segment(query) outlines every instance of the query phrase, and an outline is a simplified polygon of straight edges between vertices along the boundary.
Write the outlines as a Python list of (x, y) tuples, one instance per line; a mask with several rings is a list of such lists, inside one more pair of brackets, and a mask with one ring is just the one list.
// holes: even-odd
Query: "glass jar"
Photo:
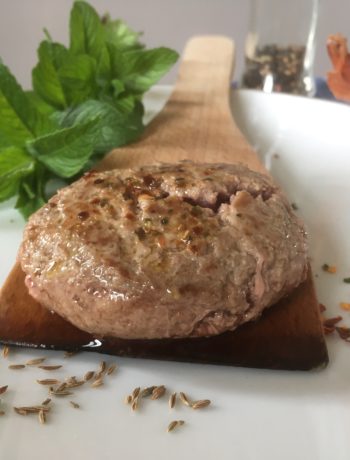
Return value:
[(249, 31), (246, 38), (245, 55), (245, 68), (242, 80), (242, 86), (248, 88), (261, 89), (266, 92), (282, 92), (295, 94), (310, 95), (314, 94), (313, 64), (315, 51), (315, 41), (319, 4), (319, 0), (251, 0), (251, 13)]

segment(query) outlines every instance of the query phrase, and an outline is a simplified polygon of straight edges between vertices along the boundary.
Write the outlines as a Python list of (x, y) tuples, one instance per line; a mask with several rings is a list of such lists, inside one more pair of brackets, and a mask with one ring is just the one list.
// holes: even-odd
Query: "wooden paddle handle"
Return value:
[[(224, 108), (229, 110), (228, 98), (234, 62), (234, 42), (228, 38), (220, 36), (201, 36), (190, 39), (185, 48), (175, 89), (170, 100), (175, 100), (179, 98), (189, 100), (193, 99), (202, 106), (205, 105), (222, 104)], [(197, 109), (201, 110), (198, 104)]]
[(193, 37), (186, 46), (180, 66), (178, 78), (173, 92), (164, 108), (153, 120), (147, 128), (144, 135), (137, 143), (113, 151), (101, 162), (100, 169), (107, 169), (133, 167), (158, 162), (173, 162), (188, 159), (198, 162), (224, 162), (229, 163), (242, 162), (254, 169), (263, 171), (264, 169), (253, 150), (249, 145), (234, 122), (230, 107), (230, 88), (234, 58), (234, 42), (228, 38), (220, 36)]

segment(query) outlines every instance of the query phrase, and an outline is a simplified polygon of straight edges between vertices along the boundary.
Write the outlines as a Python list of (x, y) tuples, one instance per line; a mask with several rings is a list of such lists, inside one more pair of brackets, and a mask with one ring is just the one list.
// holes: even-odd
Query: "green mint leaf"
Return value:
[(148, 50), (138, 50), (121, 53), (114, 45), (109, 45), (111, 60), (112, 71), (115, 78), (122, 80), (128, 90), (136, 94), (141, 94), (145, 92), (154, 84), (171, 68), (178, 58), (178, 53), (168, 48), (160, 48)]
[(121, 19), (112, 21), (109, 15), (105, 15), (102, 20), (104, 32), (105, 41), (111, 43), (115, 46), (120, 50), (125, 50), (138, 49), (143, 48), (143, 45), (138, 41), (142, 33), (133, 31), (124, 21), (120, 20)]
[[(25, 91), (27, 97), (31, 102), (37, 109), (37, 110), (43, 114), (43, 115), (48, 116), (52, 119), (53, 119), (53, 115), (55, 111), (55, 108), (51, 105), (47, 103), (42, 99), (41, 99), (35, 91)], [(59, 126), (58, 124), (55, 125)]]
[(85, 100), (96, 97), (98, 93), (97, 83), (95, 78), (96, 72), (96, 61), (88, 55), (81, 55), (77, 56), (70, 56), (58, 71), (58, 75), (67, 101), (70, 106), (74, 106), (85, 101)]
[(33, 212), (34, 212), (45, 204), (45, 186), (50, 176), (42, 165), (36, 162), (35, 168), (31, 174), (21, 179), (18, 191), (18, 198), (15, 206), (21, 213), (26, 220)]
[[(11, 141), (12, 145), (22, 145), (24, 140), (35, 136), (40, 135), (53, 129), (52, 122), (38, 110), (34, 103), (28, 97), (16, 80), (7, 67), (0, 61), (0, 140), (4, 135), (5, 141)], [(14, 126), (18, 131), (14, 130)]]
[[(98, 117), (98, 121), (92, 128), (91, 133), (93, 140), (93, 148), (94, 154), (104, 154), (113, 148), (121, 146), (133, 141), (142, 133), (143, 129), (142, 117), (143, 113), (143, 109), (142, 104), (131, 98), (127, 101), (121, 102), (117, 101), (114, 105), (105, 102), (94, 100), (87, 101), (72, 111), (68, 113), (62, 122), (63, 126), (79, 125), (84, 124)], [(126, 105), (128, 109), (126, 112)]]
[(20, 179), (30, 174), (34, 168), (34, 159), (22, 149), (14, 146), (0, 150), (0, 201), (4, 201), (17, 193)]
[(92, 6), (82, 1), (76, 1), (73, 6), (70, 17), (70, 50), (74, 55), (84, 54), (92, 56), (97, 60), (100, 58), (101, 51), (105, 45), (103, 27), (100, 18)]
[(38, 51), (39, 62), (32, 72), (32, 81), (34, 90), (39, 97), (59, 110), (65, 109), (67, 106), (67, 102), (59, 75), (58, 70), (64, 63), (68, 57), (68, 50), (62, 45), (43, 40), (40, 45)]
[(86, 122), (67, 128), (61, 130), (34, 140), (29, 143), (28, 147), (38, 161), (47, 167), (53, 173), (62, 178), (69, 178), (80, 172), (84, 167), (90, 157), (93, 153), (94, 142), (93, 135), (93, 128), (99, 121), (96, 116)]

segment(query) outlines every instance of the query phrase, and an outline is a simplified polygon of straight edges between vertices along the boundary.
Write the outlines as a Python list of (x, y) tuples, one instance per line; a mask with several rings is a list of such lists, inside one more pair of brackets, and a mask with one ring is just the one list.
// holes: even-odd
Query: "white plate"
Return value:
[[(9, 384), (9, 390), (2, 398), (6, 415), (0, 418), (0, 460), (117, 459), (198, 459), (329, 460), (349, 460), (350, 444), (349, 430), (350, 418), (350, 345), (332, 336), (328, 341), (331, 362), (326, 370), (314, 372), (282, 372), (104, 357), (109, 362), (118, 362), (119, 368), (116, 374), (107, 379), (104, 387), (93, 389), (86, 387), (78, 388), (74, 396), (56, 400), (45, 426), (39, 425), (35, 416), (22, 417), (13, 412), (12, 406), (37, 404), (46, 398), (46, 389), (36, 383), (34, 379), (54, 376), (60, 378), (71, 375), (82, 376), (86, 371), (97, 368), (102, 356), (87, 353), (63, 360), (63, 353), (28, 350), (11, 350), (8, 360), (0, 359), (0, 385)], [(251, 91), (237, 91), (233, 97), (233, 110), (241, 127), (304, 217), (310, 233), (311, 254), (320, 302), (327, 304), (329, 316), (340, 313), (339, 301), (350, 301), (350, 286), (343, 283), (342, 278), (350, 275), (350, 140), (348, 136), (350, 121), (350, 107), (338, 104), (281, 95), (267, 95)], [(210, 398), (213, 406), (201, 411), (194, 411), (183, 406), (169, 411), (166, 400), (146, 401), (135, 414), (122, 401), (133, 387), (164, 384), (172, 391), (184, 391), (194, 398)], [(21, 218), (6, 205), (2, 205), (0, 213), (0, 282), (4, 280), (15, 259), (23, 225)], [(65, 363), (60, 371), (49, 373), (39, 369), (9, 370), (7, 365), (46, 355), (49, 363)], [(170, 88), (158, 88), (147, 97), (147, 106), (153, 114), (163, 105)], [(172, 419), (184, 419), (187, 423), (176, 432), (166, 434), (166, 427)], [(325, 262), (336, 265), (339, 273), (332, 275), (322, 272), (320, 267)], [(69, 407), (69, 398), (81, 404), (80, 410)], [(343, 312), (345, 323), (349, 323), (349, 313)]]

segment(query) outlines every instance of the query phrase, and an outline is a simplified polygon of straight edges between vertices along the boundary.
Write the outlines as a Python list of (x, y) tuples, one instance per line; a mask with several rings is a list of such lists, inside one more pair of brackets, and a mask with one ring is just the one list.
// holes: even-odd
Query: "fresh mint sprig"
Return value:
[(111, 20), (108, 15), (101, 18), (89, 4), (83, 1), (75, 1), (70, 16), (70, 43), (68, 47), (53, 41), (49, 33), (45, 31), (46, 39), (41, 42), (38, 49), (38, 62), (32, 72), (32, 91), (24, 91), (6, 66), (0, 61), (0, 202), (17, 195), (16, 207), (26, 217), (43, 205), (47, 198), (46, 188), (49, 181), (57, 178), (68, 183), (89, 168), (111, 149), (136, 140), (144, 129), (142, 120), (143, 114), (142, 95), (168, 71), (178, 58), (178, 54), (169, 48), (145, 49), (140, 42), (140, 34), (132, 30), (122, 20)]

